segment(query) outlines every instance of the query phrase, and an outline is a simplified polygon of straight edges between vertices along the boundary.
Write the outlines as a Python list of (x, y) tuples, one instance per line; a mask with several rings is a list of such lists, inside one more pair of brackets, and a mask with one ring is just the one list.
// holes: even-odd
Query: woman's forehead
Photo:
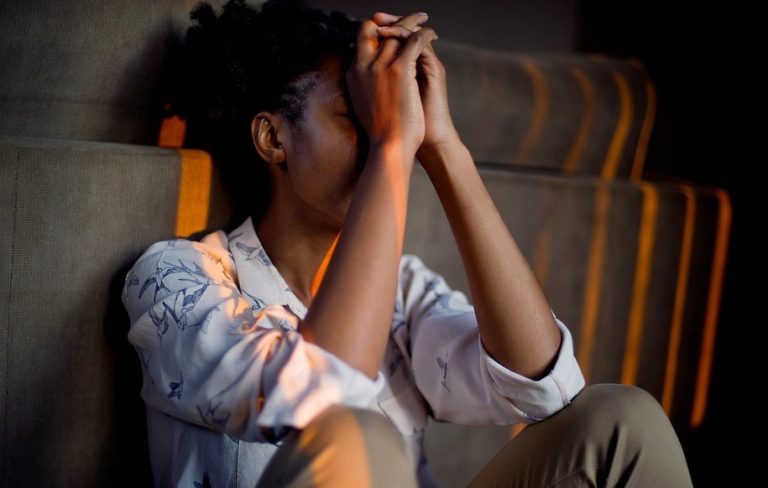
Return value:
[(317, 71), (313, 73), (312, 77), (316, 85), (312, 88), (312, 92), (316, 95), (331, 102), (338, 100), (345, 101), (348, 97), (348, 92), (345, 80), (343, 68), (341, 61), (336, 58), (330, 58), (322, 63)]

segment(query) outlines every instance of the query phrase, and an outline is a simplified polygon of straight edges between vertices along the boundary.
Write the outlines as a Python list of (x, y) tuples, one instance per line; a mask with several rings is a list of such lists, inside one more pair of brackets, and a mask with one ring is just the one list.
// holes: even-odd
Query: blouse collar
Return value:
[(272, 262), (257, 235), (250, 215), (242, 224), (228, 235), (228, 246), (236, 265), (241, 291), (247, 294), (254, 302), (263, 301), (262, 305), (278, 304), (286, 306), (302, 320), (308, 310), (294, 293)]

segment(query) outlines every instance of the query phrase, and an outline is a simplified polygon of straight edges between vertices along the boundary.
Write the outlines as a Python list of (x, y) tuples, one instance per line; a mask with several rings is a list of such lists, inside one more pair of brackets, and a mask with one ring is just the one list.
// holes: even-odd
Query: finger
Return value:
[[(395, 38), (402, 41), (406, 40), (415, 30), (410, 30), (404, 27), (397, 25), (393, 25), (391, 26), (382, 26), (378, 27), (377, 31), (380, 36), (386, 38)], [(417, 29), (421, 29), (417, 25)]]
[(434, 30), (428, 27), (426, 27), (410, 35), (401, 51), (397, 61), (407, 64), (415, 63), (418, 58), (427, 45), (433, 41), (438, 39), (438, 37)]
[(417, 60), (420, 77), (427, 76), (442, 76), (444, 79), (444, 68), (437, 56), (432, 43), (428, 43), (421, 52)]
[(371, 60), (374, 58), (379, 47), (379, 40), (377, 30), (378, 25), (371, 20), (367, 20), (362, 23), (358, 32), (357, 41), (356, 54), (358, 63), (366, 64), (370, 64)]
[(377, 12), (373, 15), (372, 20), (380, 26), (390, 25), (402, 19), (402, 16), (395, 15), (382, 12)]
[[(404, 17), (395, 24), (394, 27), (399, 27), (398, 32), (407, 38), (413, 30), (428, 19), (427, 13), (414, 13)], [(387, 64), (393, 60), (398, 50), (402, 44), (395, 39), (389, 36), (384, 42), (380, 59)]]
[(397, 25), (404, 27), (410, 30), (414, 30), (415, 27), (420, 25), (424, 23), (428, 20), (428, 14), (423, 12), (416, 12), (418, 13), (413, 13), (401, 18), (401, 19), (396, 22)]

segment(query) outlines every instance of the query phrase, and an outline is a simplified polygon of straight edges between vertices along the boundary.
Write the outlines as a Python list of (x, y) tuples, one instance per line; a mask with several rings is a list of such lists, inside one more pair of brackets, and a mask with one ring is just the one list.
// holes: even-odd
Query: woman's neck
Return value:
[(308, 309), (316, 292), (328, 262), (340, 229), (315, 223), (304, 217), (294, 209), (279, 205), (271, 205), (258, 223), (254, 224), (257, 235), (270, 259), (293, 292)]

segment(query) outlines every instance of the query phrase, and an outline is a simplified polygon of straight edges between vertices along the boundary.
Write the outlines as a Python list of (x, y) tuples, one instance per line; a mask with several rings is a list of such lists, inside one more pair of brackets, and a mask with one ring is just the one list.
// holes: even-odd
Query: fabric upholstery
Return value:
[(162, 106), (158, 93), (162, 67), (168, 47), (186, 28), (189, 12), (198, 0), (177, 0), (126, 2), (104, 2), (97, 0), (4, 0), (0, 5), (0, 93), (0, 134), (8, 135), (146, 144), (156, 144)]
[[(137, 395), (140, 371), (134, 369), (135, 353), (127, 347), (119, 293), (126, 270), (150, 242), (173, 236), (175, 222), (180, 160), (177, 150), (147, 147), (1, 137), (0, 142), (0, 198), (14, 203), (2, 206), (2, 314), (0, 318), (3, 400), (0, 404), (0, 420), (3, 426), (3, 486), (61, 485), (96, 486), (126, 478), (139, 481), (146, 470), (142, 408)], [(138, 460), (134, 467), (124, 463), (125, 459)]]
[(655, 95), (648, 74), (640, 64), (634, 61), (596, 56), (538, 53), (531, 55), (493, 51), (455, 44), (441, 39), (434, 46), (446, 68), (450, 106), (459, 132), (476, 160), (575, 173), (583, 173), (613, 178), (641, 175), (655, 107)]
[[(2, 224), (7, 230), (1, 237), (0, 279), (4, 284), (0, 320), (1, 362), (5, 399), (1, 403), (5, 480), (11, 484), (31, 475), (24, 466), (34, 459), (39, 468), (33, 477), (42, 483), (73, 478), (87, 485), (145, 473), (129, 465), (144, 456), (143, 422), (135, 354), (125, 341), (125, 320), (118, 296), (125, 270), (151, 242), (174, 236), (182, 165), (177, 150), (112, 144), (2, 137), (0, 141)], [(698, 368), (705, 311), (701, 305), (707, 296), (720, 202), (713, 190), (658, 183), (606, 182), (598, 178), (509, 171), (505, 166), (480, 165), (481, 174), (507, 225), (534, 269), (554, 310), (573, 332), (577, 354), (584, 337), (589, 268), (601, 221), (604, 244), (591, 351), (579, 359), (590, 382), (621, 381), (638, 272), (638, 250), (651, 222), (653, 235), (650, 258), (645, 266), (648, 281), (640, 329), (636, 382), (658, 399), (662, 397), (675, 295), (687, 206), (695, 204), (694, 236), (682, 323), (683, 342), (678, 346), (677, 381), (671, 410), (673, 421), (680, 427), (688, 422)], [(423, 170), (417, 166), (412, 181), (404, 252), (421, 255), (427, 265), (444, 275), (451, 286), (469, 293), (460, 258), (440, 203)], [(429, 435), (444, 441), (431, 444), (430, 456), (438, 472), (441, 462), (452, 463), (449, 427), (434, 424)], [(209, 230), (217, 228), (229, 217), (216, 190), (210, 196)], [(482, 436), (489, 447), (509, 437), (508, 428), (480, 430), (460, 436)], [(467, 459), (468, 472), (488, 459), (480, 448)], [(656, 211), (649, 214), (649, 200), (656, 202)], [(602, 214), (596, 201), (608, 202)]]
[[(687, 429), (699, 385), (693, 380), (705, 373), (701, 369), (703, 336), (706, 323), (706, 301), (712, 285), (715, 244), (723, 202), (714, 190), (685, 184), (619, 181), (608, 182), (596, 177), (508, 171), (504, 166), (481, 165), (480, 173), (507, 226), (532, 267), (552, 308), (573, 334), (576, 356), (589, 384), (608, 382), (634, 384), (643, 388), (664, 404), (676, 428)], [(460, 257), (446, 216), (425, 172), (418, 166), (412, 179), (404, 251), (420, 255), (428, 266), (443, 275), (451, 286), (465, 292), (471, 298)], [(466, 473), (479, 468), (487, 461), (487, 454), (504, 445), (510, 430), (488, 428), (484, 430), (432, 423), (427, 431), (427, 446), (437, 474), (452, 485), (450, 473), (455, 473), (454, 441), (482, 437), (484, 447), (466, 451)], [(692, 241), (683, 242), (687, 223), (692, 230)], [(686, 279), (682, 294), (677, 292), (681, 277)], [(683, 311), (680, 321), (674, 318), (676, 306)], [(597, 267), (597, 274), (590, 274), (590, 267)], [(681, 340), (673, 340), (676, 330)], [(687, 255), (688, 267), (682, 265)]]

